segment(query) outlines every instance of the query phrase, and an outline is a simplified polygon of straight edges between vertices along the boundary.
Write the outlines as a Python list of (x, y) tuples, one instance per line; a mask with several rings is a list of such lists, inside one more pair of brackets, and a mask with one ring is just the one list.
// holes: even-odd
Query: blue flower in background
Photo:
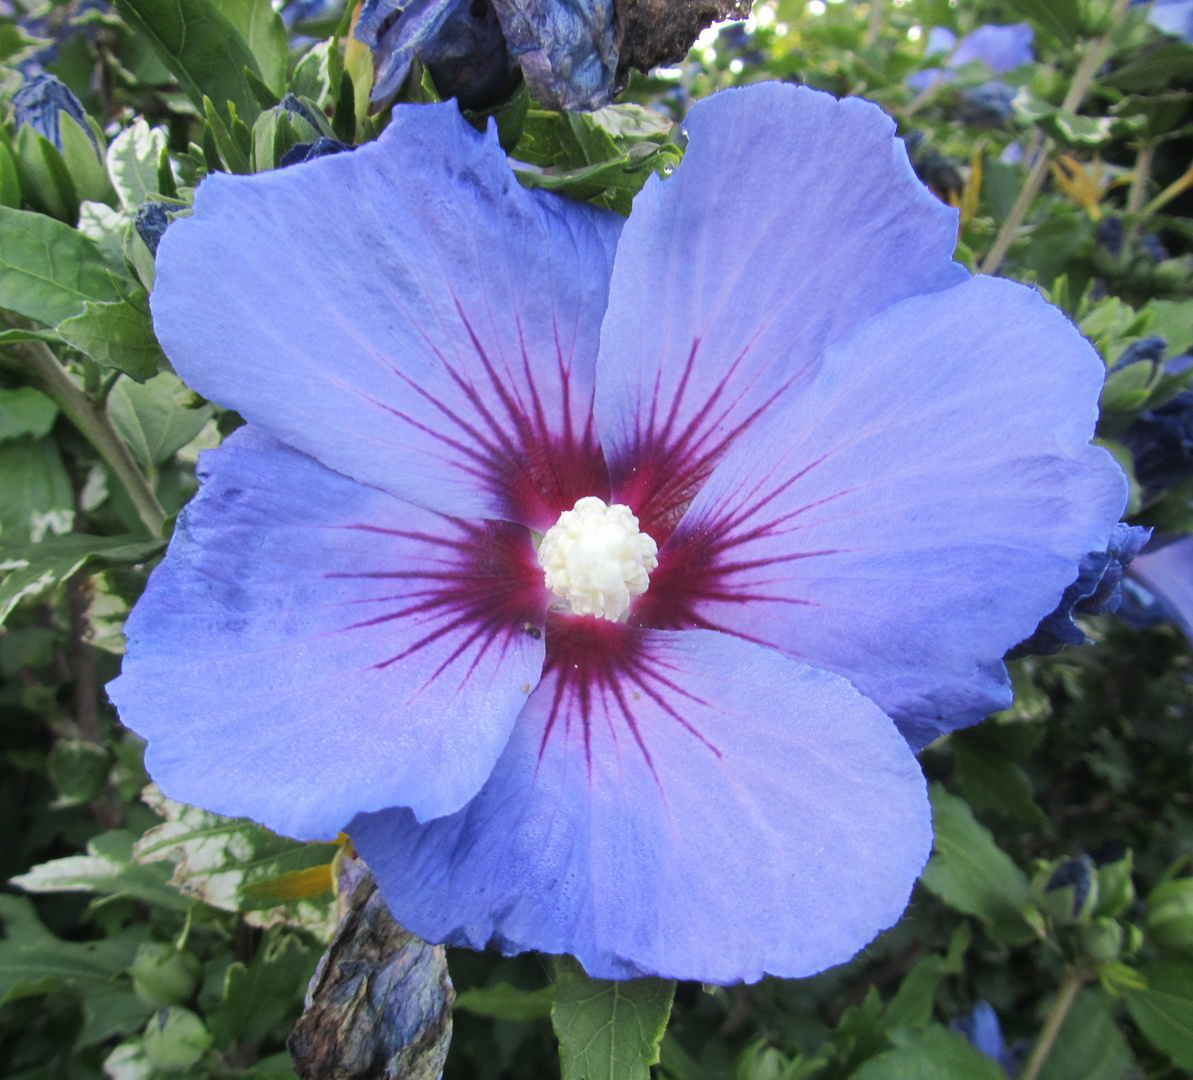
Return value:
[(533, 97), (549, 108), (567, 110), (600, 108), (611, 100), (618, 59), (612, 0), (365, 0), (354, 34), (374, 51), (376, 70), (373, 101), (386, 100), (400, 88), (415, 55), (427, 65), (442, 96), (458, 98), (463, 107), (480, 108), (507, 94), (519, 62)]
[(491, 129), (479, 136), (451, 105), (399, 107), (380, 141), (295, 168), (247, 177), (212, 175), (161, 241), (152, 303), (156, 330), (177, 371), (202, 394), (242, 413), (248, 424), (200, 461), (201, 485), (131, 618), (124, 674), (108, 688), (125, 722), (148, 739), (147, 768), (169, 796), (308, 838), (348, 831), (402, 924), (428, 941), (575, 955), (594, 977), (661, 975), (720, 983), (809, 974), (845, 960), (899, 916), (932, 844), (928, 799), (912, 749), (1011, 702), (1002, 655), (1053, 609), (1089, 551), (1105, 549), (1126, 498), (1125, 479), (1106, 451), (1090, 446), (1104, 366), (1075, 328), (1031, 289), (953, 264), (957, 216), (916, 181), (890, 119), (869, 103), (769, 82), (712, 96), (691, 109), (687, 155), (670, 178), (651, 177), (629, 219), (518, 185)]
[(1193, 0), (1155, 0), (1148, 14), (1148, 22), (1164, 33), (1180, 37), (1187, 42), (1193, 44)]
[(952, 1030), (962, 1033), (976, 1049), (997, 1062), (1009, 1076), (1015, 1076), (1016, 1064), (1014, 1056), (1003, 1038), (999, 1021), (996, 1012), (989, 1003), (979, 999), (970, 1015), (955, 1018), (949, 1025)]
[[(1033, 30), (1028, 22), (1009, 25), (985, 24), (964, 37), (947, 57), (944, 68), (933, 68), (914, 73), (905, 80), (905, 84), (914, 91), (921, 92), (938, 83), (953, 80), (955, 69), (977, 61), (984, 64), (995, 74), (1004, 74), (1035, 59), (1032, 52)], [(935, 55), (952, 48), (953, 34), (945, 28), (933, 28), (929, 33), (925, 56)]]
[(1178, 539), (1168, 538), (1168, 543), (1157, 542), (1147, 551), (1137, 557), (1130, 571), (1130, 580), (1124, 584), (1124, 602), (1118, 615), (1130, 625), (1140, 629), (1164, 620), (1174, 622), (1193, 642), (1193, 536)]

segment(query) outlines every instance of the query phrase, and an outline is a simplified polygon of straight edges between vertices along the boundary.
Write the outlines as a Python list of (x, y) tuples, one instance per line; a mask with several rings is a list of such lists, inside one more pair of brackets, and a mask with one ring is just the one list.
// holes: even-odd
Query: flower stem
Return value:
[(10, 347), (25, 361), (39, 385), (96, 449), (126, 490), (141, 519), (154, 537), (161, 537), (166, 515), (148, 482), (138, 467), (127, 447), (116, 431), (104, 405), (93, 400), (78, 387), (46, 344), (38, 340), (15, 344)]
[(1155, 197), (1143, 210), (1142, 214), (1144, 218), (1149, 217), (1193, 185), (1193, 163), (1191, 163), (1187, 171)]
[(1156, 145), (1155, 141), (1146, 141), (1140, 145), (1137, 155), (1136, 166), (1128, 196), (1126, 207), (1127, 214), (1137, 218), (1143, 209), (1146, 192), (1150, 176)]
[(871, 0), (868, 23), (863, 43), (866, 48), (871, 47), (877, 43), (882, 24), (884, 0)]
[[(1043, 182), (1055, 147), (1054, 139), (1047, 138), (991, 248), (980, 266), (980, 273), (993, 274), (997, 272)], [(1102, 37), (1089, 41), (1061, 107), (1064, 113), (1075, 113), (1082, 103), (1109, 47), (1112, 38), (1128, 7), (1129, 0), (1116, 0), (1110, 18), (1109, 29)]]
[(1074, 968), (1068, 968), (1058, 990), (1057, 995), (1050, 1009), (1043, 1028), (1021, 1076), (1019, 1080), (1036, 1080), (1052, 1049), (1061, 1028), (1085, 980), (1083, 975)]

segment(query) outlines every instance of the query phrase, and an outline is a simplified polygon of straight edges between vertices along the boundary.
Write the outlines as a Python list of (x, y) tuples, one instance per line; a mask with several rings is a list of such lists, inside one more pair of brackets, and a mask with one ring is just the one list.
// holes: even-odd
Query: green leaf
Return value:
[(248, 921), (261, 926), (284, 921), (327, 937), (338, 921), (330, 895), (283, 904), (252, 892), (250, 887), (288, 873), (331, 862), (337, 848), (334, 844), (302, 843), (275, 834), (249, 820), (228, 818), (166, 799), (153, 787), (142, 796), (167, 822), (148, 830), (132, 849), (135, 861), (152, 863), (167, 860), (174, 864), (171, 884), (187, 895), (223, 910), (249, 912)]
[(1030, 886), (1027, 878), (1009, 856), (995, 845), (991, 833), (975, 820), (968, 804), (961, 798), (951, 795), (939, 784), (932, 784), (931, 792), (935, 838), (934, 853), (921, 878), (922, 883), (952, 907), (982, 919), (992, 937), (1004, 943), (1022, 943), (1035, 936), (1023, 915), (1029, 905)]
[(1007, 0), (1008, 5), (1046, 29), (1064, 44), (1070, 46), (1075, 44), (1081, 28), (1080, 13), (1075, 0)]
[[(232, 24), (251, 51), (257, 63), (257, 69), (249, 68), (252, 76), (257, 76), (273, 94), (280, 96), (285, 91), (285, 75), (288, 56), (288, 46), (285, 25), (269, 0), (214, 0), (220, 12)], [(246, 84), (252, 89), (251, 79), (246, 79)], [(254, 92), (254, 101), (260, 100)]]
[(504, 981), (492, 987), (472, 989), (458, 994), (453, 1008), (503, 1020), (529, 1021), (550, 1016), (555, 999), (555, 986), (549, 986), (533, 991), (519, 990)]
[(25, 435), (40, 437), (48, 434), (58, 413), (57, 406), (41, 392), (30, 386), (11, 390), (0, 388), (0, 441), (16, 438)]
[(921, 958), (905, 975), (898, 990), (885, 1009), (884, 1019), (888, 1028), (903, 1027), (918, 1029), (925, 1027), (931, 1021), (936, 991), (944, 974), (944, 957), (931, 955)]
[(7, 936), (0, 943), (0, 1003), (62, 987), (83, 991), (107, 991), (130, 964), (144, 935), (144, 928), (123, 932), (115, 937), (86, 942), (72, 942), (59, 939), (43, 926), (27, 898), (0, 894), (0, 915), (3, 919)]
[(163, 464), (199, 434), (214, 412), (210, 405), (193, 408), (188, 407), (194, 396), (174, 374), (165, 371), (142, 384), (121, 379), (109, 396), (109, 409), (113, 423), (139, 464), (147, 468)]
[(196, 108), (202, 109), (204, 96), (210, 97), (223, 118), (230, 119), (227, 103), (232, 102), (240, 116), (251, 122), (258, 112), (256, 100), (242, 73), (245, 66), (260, 74), (260, 69), (252, 52), (232, 23), (212, 0), (115, 0), (119, 13), (134, 31), (148, 42), (162, 62), (171, 72)]
[(1107, 85), (1124, 92), (1144, 92), (1158, 90), (1177, 80), (1183, 80), (1193, 73), (1193, 48), (1182, 42), (1169, 39), (1145, 50), (1131, 61), (1123, 65), (1101, 81)]
[(1179, 959), (1166, 959), (1141, 968), (1149, 986), (1127, 994), (1127, 1003), (1132, 1018), (1145, 1037), (1156, 1047), (1185, 1069), (1193, 1069), (1193, 963)]
[(904, 1041), (898, 1048), (886, 1051), (869, 1059), (850, 1075), (850, 1080), (1006, 1080), (1006, 1075), (999, 1064), (975, 1049), (963, 1035), (949, 1031), (940, 1025), (932, 1025), (924, 1031)]
[(1022, 768), (1004, 756), (987, 748), (973, 749), (960, 740), (954, 743), (954, 759), (958, 783), (971, 806), (980, 810), (986, 809), (1039, 826), (1047, 822), (1044, 813), (1034, 800), (1031, 782)]
[(220, 1005), (207, 1016), (215, 1047), (223, 1049), (235, 1042), (251, 1042), (264, 1039), (288, 1012), (296, 995), (301, 996), (313, 971), (316, 959), (296, 935), (274, 929), (265, 938), (250, 964), (232, 962), (227, 971)]
[(120, 299), (117, 289), (99, 251), (93, 243), (76, 230), (41, 214), (0, 207), (0, 306), (30, 319), (52, 326), (83, 311), (86, 300), (113, 301)]
[(74, 494), (56, 443), (49, 438), (36, 439), (25, 436), (0, 445), (0, 474), (5, 478), (0, 487), (0, 540), (5, 546), (40, 541), (48, 532), (63, 533), (72, 529), (74, 513)]
[(113, 899), (126, 897), (168, 910), (185, 913), (195, 906), (196, 901), (168, 885), (174, 867), (168, 862), (141, 864), (132, 861), (133, 834), (120, 830), (115, 830), (90, 840), (87, 854), (70, 856), (35, 865), (27, 872), (12, 879), (11, 883), (30, 893), (83, 892)]
[(1102, 990), (1085, 989), (1076, 998), (1058, 1034), (1057, 1039), (1040, 1073), (1040, 1080), (1121, 1080), (1134, 1069), (1134, 1057), (1112, 1014), (1113, 1002)]
[(22, 198), (19, 175), (16, 159), (13, 152), (6, 143), (0, 141), (0, 206), (19, 208), (22, 203)]
[(165, 363), (165, 358), (155, 336), (148, 311), (125, 300), (112, 303), (86, 302), (83, 314), (63, 321), (56, 329), (65, 342), (90, 356), (100, 365), (121, 371), (140, 383), (152, 378)]
[(167, 141), (164, 129), (150, 127), (143, 118), (139, 118), (114, 138), (107, 151), (108, 169), (123, 207), (134, 210), (158, 196), (158, 169), (161, 153), (166, 149)]
[(39, 543), (21, 547), (5, 547), (0, 550), (0, 570), (4, 575), (0, 588), (0, 624), (4, 621), (20, 600), (39, 595), (47, 589), (64, 581), (92, 560), (118, 565), (144, 562), (165, 548), (162, 541), (146, 541), (130, 536), (104, 537), (78, 533), (71, 533), (59, 536), (49, 536)]
[(560, 1045), (562, 1080), (649, 1080), (649, 1067), (659, 1060), (659, 1046), (669, 1018), (675, 987), (674, 981), (655, 979), (620, 981), (595, 980), (588, 977), (578, 963), (569, 957), (559, 957), (555, 964), (555, 1002), (551, 1016)]

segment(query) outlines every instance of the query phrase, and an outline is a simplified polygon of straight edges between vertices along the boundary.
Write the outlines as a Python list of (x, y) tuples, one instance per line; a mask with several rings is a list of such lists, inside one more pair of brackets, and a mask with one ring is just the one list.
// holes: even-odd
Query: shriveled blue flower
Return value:
[[(1131, 451), (1136, 479), (1149, 496), (1159, 494), (1165, 489), (1193, 478), (1193, 390), (1186, 390), (1164, 405), (1143, 412), (1121, 437), (1121, 442)], [(1182, 356), (1168, 361), (1164, 366), (1167, 373), (1176, 374), (1186, 369), (1193, 361), (1192, 357)], [(1156, 342), (1161, 357), (1164, 349), (1163, 339), (1151, 338), (1135, 345), (1152, 345), (1150, 354), (1143, 358), (1158, 362)]]
[(278, 167), (285, 167), (310, 161), (323, 157), (353, 150), (353, 146), (332, 138), (322, 137), (311, 143), (298, 143), (285, 152), (278, 162)]
[(1087, 551), (1104, 549), (1127, 498), (1124, 478), (1108, 453), (1090, 445), (1105, 366), (1074, 326), (1029, 287), (968, 273), (952, 260), (958, 217), (916, 181), (889, 119), (871, 104), (769, 82), (711, 96), (690, 110), (686, 157), (670, 177), (649, 179), (628, 219), (518, 185), (493, 130), (479, 136), (451, 105), (399, 108), (379, 141), (299, 167), (255, 176), (212, 175), (160, 245), (152, 304), (158, 336), (179, 373), (201, 393), (240, 412), (249, 423), (200, 461), (202, 485), (129, 621), (125, 672), (109, 689), (125, 721), (148, 738), (147, 767), (169, 795), (303, 836), (351, 835), (400, 923), (427, 941), (572, 954), (595, 976), (665, 975), (719, 983), (808, 974), (844, 960), (899, 916), (932, 844), (929, 804), (912, 748), (1011, 702), (1002, 655), (1055, 606)]
[(60, 114), (64, 112), (82, 128), (99, 151), (95, 136), (90, 127), (84, 108), (72, 91), (58, 77), (48, 74), (38, 74), (26, 78), (22, 86), (13, 97), (14, 120), (18, 129), (27, 124), (50, 142), (59, 150), (63, 148), (61, 133)]
[(992, 81), (982, 85), (964, 90), (961, 95), (960, 117), (963, 122), (975, 126), (996, 127), (1012, 115), (1012, 103), (1017, 92), (1015, 88), (999, 81)]
[(464, 107), (479, 108), (497, 100), (510, 90), (518, 65), (507, 43), (495, 5), (489, 0), (365, 0), (354, 35), (374, 51), (375, 63), (374, 102), (390, 98), (401, 87), (415, 56), (427, 67), (440, 94), (457, 98)]
[(168, 215), (169, 208), (165, 204), (158, 202), (148, 202), (138, 208), (134, 221), (134, 226), (138, 235), (152, 254), (156, 256), (158, 245), (171, 221)]
[(962, 1033), (976, 1049), (997, 1062), (1009, 1076), (1015, 1076), (1016, 1062), (1014, 1056), (1004, 1040), (997, 1014), (991, 1005), (984, 1000), (978, 1000), (972, 1012), (965, 1016), (955, 1018), (948, 1026), (953, 1030)]
[(1012, 659), (1028, 655), (1050, 655), (1059, 652), (1065, 645), (1085, 645), (1089, 640), (1076, 621), (1076, 616), (1109, 614), (1118, 610), (1121, 600), (1121, 584), (1124, 572), (1151, 537), (1151, 529), (1121, 523), (1116, 525), (1105, 551), (1088, 553), (1081, 561), (1077, 579), (1065, 591), (1057, 608), (1042, 621), (1032, 635), (1009, 652), (1008, 657)]
[[(914, 73), (905, 80), (905, 84), (914, 91), (921, 92), (938, 83), (953, 80), (955, 69), (976, 62), (982, 63), (995, 74), (1004, 74), (1035, 59), (1032, 52), (1033, 30), (1028, 22), (1009, 25), (984, 24), (962, 38), (944, 62), (944, 68), (933, 68)], [(948, 39), (941, 35), (931, 36), (936, 29), (928, 36), (935, 53)]]

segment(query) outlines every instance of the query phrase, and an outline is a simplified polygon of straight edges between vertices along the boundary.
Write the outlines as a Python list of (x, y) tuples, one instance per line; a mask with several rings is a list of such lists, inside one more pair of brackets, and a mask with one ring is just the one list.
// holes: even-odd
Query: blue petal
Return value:
[(950, 52), (956, 44), (957, 39), (955, 34), (946, 27), (938, 26), (932, 26), (928, 33), (923, 54), (925, 57)]
[(758, 417), (814, 371), (823, 349), (899, 299), (952, 286), (969, 275), (953, 261), (958, 217), (918, 182), (891, 119), (870, 103), (772, 82), (724, 91), (696, 103), (685, 123), (691, 139), (684, 160), (668, 180), (652, 177), (637, 198), (618, 248), (601, 343), (595, 415), (618, 499), (634, 508), (647, 532), (661, 542), (725, 448)]
[(597, 109), (611, 101), (618, 59), (613, 0), (493, 0), (511, 51), (520, 58), (525, 79), (533, 96), (549, 108), (559, 110)]
[(726, 635), (635, 631), (609, 623), (593, 643), (581, 640), (592, 619), (576, 641), (560, 644), (554, 623), (548, 628), (552, 660), (487, 785), (461, 813), (419, 826), (409, 812), (396, 809), (359, 817), (348, 829), (399, 922), (425, 939), (481, 948), (491, 942), (507, 954), (529, 949), (574, 955), (593, 977), (655, 975), (720, 983), (757, 980), (765, 973), (800, 978), (846, 960), (900, 916), (933, 839), (924, 783), (914, 758), (886, 716), (841, 679)]
[(605, 469), (590, 417), (598, 338), (620, 218), (613, 214), (519, 186), (492, 129), (482, 137), (467, 124), (453, 102), (435, 106), (400, 106), (379, 141), (304, 165), (248, 177), (211, 176), (198, 188), (194, 215), (176, 223), (162, 241), (151, 304), (158, 336), (180, 375), (201, 394), (239, 411), (249, 422), (347, 475), (430, 509), (460, 517), (501, 517), (544, 529), (581, 496), (601, 492)]
[(1180, 37), (1185, 41), (1193, 45), (1193, 0), (1156, 0), (1149, 13), (1148, 20), (1151, 24), (1164, 33)]
[(967, 1016), (957, 1018), (950, 1022), (950, 1028), (961, 1033), (982, 1053), (998, 1062), (1009, 1076), (1013, 1076), (1014, 1062), (1013, 1057), (1003, 1038), (997, 1014), (989, 1003), (980, 999), (975, 1005), (973, 1012)]
[(947, 61), (947, 66), (954, 68), (977, 61), (984, 63), (996, 74), (1002, 74), (1034, 60), (1032, 51), (1033, 31), (1029, 22), (1010, 25), (987, 24), (979, 27), (960, 41), (956, 49)]
[(1133, 562), (1130, 575), (1157, 597), (1189, 638), (1193, 641), (1193, 537), (1186, 538), (1140, 555)]
[(183, 512), (169, 550), (127, 622), (129, 645), (122, 676), (107, 688), (125, 724), (148, 739), (147, 768), (168, 796), (221, 813), (251, 817), (282, 833), (305, 838), (331, 838), (359, 811), (402, 804), (424, 818), (457, 810), (485, 781), (542, 666), (545, 596), (528, 535), (516, 525), (471, 525), (439, 517), (325, 469), (313, 460), (247, 427), (201, 459), (202, 490)]
[(1011, 694), (1001, 657), (1056, 606), (1086, 553), (1105, 548), (1126, 501), (1126, 479), (1107, 451), (1090, 446), (1105, 365), (1072, 324), (1028, 287), (1000, 279), (979, 276), (951, 290), (903, 301), (827, 351), (819, 375), (765, 422), (738, 441), (702, 488), (676, 532), (659, 553), (659, 566), (631, 615), (655, 626), (701, 626), (724, 630), (789, 651), (800, 659), (843, 675), (893, 717), (915, 747), (1009, 705)]

